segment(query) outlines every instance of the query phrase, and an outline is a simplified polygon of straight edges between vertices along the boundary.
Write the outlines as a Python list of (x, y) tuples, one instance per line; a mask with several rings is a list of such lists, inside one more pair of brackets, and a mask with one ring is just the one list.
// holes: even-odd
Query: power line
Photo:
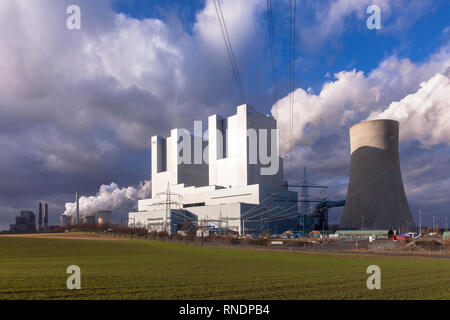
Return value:
[(235, 57), (233, 51), (231, 42), (229, 36), (221, 5), (219, 0), (213, 0), (219, 23), (224, 40), (232, 68), (237, 87), (243, 104), (247, 104), (247, 101), (243, 86), (240, 77), (238, 68)]
[[(424, 67), (422, 67), (422, 69), (418, 76), (416, 77), (415, 82), (414, 80), (405, 92), (404, 92), (403, 96), (405, 96), (414, 89), (413, 88), (420, 84), (421, 80), (422, 81), (425, 74), (426, 68)], [(450, 32), (448, 32), (443, 40), (437, 49), (436, 52), (439, 52), (441, 48), (445, 46), (450, 38)]]
[(295, 213), (295, 217), (298, 213), (297, 214), (298, 209), (298, 205), (296, 202), (296, 204), (291, 206), (287, 208), (281, 209), (283, 210), (278, 211), (278, 213), (265, 217), (264, 220), (270, 220), (274, 218), (283, 217), (290, 214)]
[[(272, 70), (273, 88), (275, 112), (274, 113), (275, 119), (278, 120), (278, 114), (276, 106), (277, 106), (278, 96), (277, 80), (276, 69), (275, 48), (274, 43), (274, 30), (273, 17), (272, 0), (266, 0), (267, 8), (267, 17), (269, 32), (269, 40)], [(278, 121), (277, 124), (278, 126)]]
[(292, 148), (294, 145), (293, 129), (294, 121), (294, 115), (295, 95), (295, 58), (296, 38), (296, 0), (294, 0), (294, 8), (293, 17), (294, 15), (293, 22), (293, 45), (292, 66), (292, 91), (291, 89), (292, 95), (292, 99), (291, 118), (291, 130)]
[(448, 66), (443, 75), (441, 75), (439, 79), (429, 92), (425, 97), (425, 99), (419, 104), (417, 108), (414, 108), (413, 112), (400, 124), (400, 129), (406, 126), (409, 121), (415, 116), (418, 110), (421, 106), (426, 104), (431, 98), (432, 93), (438, 88), (442, 81), (449, 77), (450, 75), (450, 66), (449, 68)]
[(295, 41), (296, 37), (295, 33), (296, 29), (296, 0), (290, 0), (290, 127), (289, 125), (290, 133), (290, 143), (291, 149), (293, 146), (293, 116), (294, 114), (293, 109), (295, 101), (294, 93), (295, 83), (295, 76), (294, 78), (295, 70)]
[(279, 188), (278, 191), (275, 192), (267, 195), (266, 196), (259, 204), (255, 204), (252, 208), (249, 209), (245, 212), (241, 214), (243, 217), (247, 216), (251, 213), (255, 211), (258, 211), (261, 207), (266, 207), (268, 206), (262, 204), (266, 202), (269, 200), (274, 197), (278, 194), (284, 190), (281, 188)]

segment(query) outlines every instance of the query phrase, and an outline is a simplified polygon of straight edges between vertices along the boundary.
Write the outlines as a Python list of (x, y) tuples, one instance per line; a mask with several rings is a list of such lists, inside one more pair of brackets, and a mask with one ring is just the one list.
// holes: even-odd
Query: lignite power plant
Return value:
[[(269, 153), (279, 161), (279, 170), (274, 174), (262, 174), (265, 166), (260, 163), (251, 163), (252, 148), (260, 148), (264, 139), (269, 140), (268, 136), (255, 138), (248, 134), (249, 129), (258, 132), (277, 128), (277, 120), (256, 111), (247, 104), (237, 107), (236, 114), (226, 118), (216, 115), (209, 116), (207, 142), (197, 136), (183, 136), (182, 129), (173, 129), (169, 137), (154, 136), (151, 140), (152, 197), (138, 201), (138, 209), (129, 213), (128, 225), (143, 227), (151, 231), (177, 232), (186, 220), (200, 228), (238, 234), (260, 233), (264, 230), (279, 233), (289, 230), (307, 231), (305, 219), (312, 215), (299, 215), (298, 204), (309, 205), (308, 200), (300, 200), (297, 192), (289, 190), (290, 186), (284, 181), (283, 160), (279, 155), (278, 135)], [(346, 201), (321, 201), (312, 212), (327, 212), (328, 208), (345, 205), (340, 229), (383, 228), (396, 229), (407, 226), (414, 226), (402, 182), (399, 157), (399, 122), (392, 120), (374, 120), (360, 123), (350, 128), (351, 160), (350, 179)], [(191, 140), (192, 151), (196, 145), (206, 149), (208, 163), (192, 161), (188, 164), (179, 162), (179, 138)], [(328, 229), (328, 218), (320, 217), (324, 229)], [(306, 185), (302, 185), (302, 196)]]
[[(129, 225), (144, 227), (152, 231), (161, 231), (172, 233), (179, 231), (184, 222), (188, 220), (200, 229), (215, 230), (220, 233), (234, 233), (239, 234), (256, 233), (262, 230), (271, 230), (278, 233), (290, 229), (297, 224), (297, 192), (287, 190), (283, 175), (283, 162), (279, 155), (278, 140), (276, 136), (270, 136), (277, 127), (276, 120), (254, 110), (246, 104), (237, 107), (237, 113), (229, 117), (213, 115), (208, 118), (208, 144), (200, 137), (189, 135), (182, 129), (171, 129), (171, 136), (166, 138), (155, 136), (151, 139), (152, 198), (138, 201), (138, 210), (129, 213)], [(252, 159), (262, 146), (267, 146), (267, 140), (275, 142), (270, 151), (270, 157), (278, 168), (273, 172), (267, 172), (268, 166)], [(180, 138), (188, 142), (193, 151), (185, 163), (179, 161), (179, 144)], [(256, 133), (266, 129), (266, 138), (259, 137)], [(195, 157), (207, 157), (207, 163)], [(247, 136), (252, 128), (255, 135)], [(196, 145), (200, 149), (195, 152)]]
[(42, 203), (38, 203), (38, 223), (36, 226), (36, 216), (33, 211), (23, 210), (21, 211), (19, 216), (16, 216), (15, 220), (15, 224), (10, 224), (10, 232), (36, 232), (49, 231), (52, 227), (48, 223), (48, 205), (46, 202), (44, 205), (44, 216), (43, 213), (43, 207)]

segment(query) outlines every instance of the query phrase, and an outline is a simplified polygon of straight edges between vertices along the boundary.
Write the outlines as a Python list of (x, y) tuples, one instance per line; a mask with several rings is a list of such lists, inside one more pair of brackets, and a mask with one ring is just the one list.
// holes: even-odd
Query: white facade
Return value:
[[(178, 142), (187, 137), (184, 129), (172, 129), (170, 137), (164, 138), (157, 136), (152, 137), (152, 198), (138, 201), (138, 212), (129, 212), (129, 224), (146, 227), (153, 230), (175, 232), (187, 218), (200, 227), (212, 227), (232, 230), (241, 233), (257, 233), (262, 230), (271, 229), (277, 233), (294, 228), (292, 219), (285, 219), (297, 212), (297, 193), (288, 191), (283, 186), (283, 163), (278, 154), (278, 138), (276, 134), (276, 120), (255, 111), (249, 105), (242, 105), (237, 108), (237, 113), (227, 118), (223, 118), (217, 115), (210, 116), (208, 120), (208, 144), (197, 137), (190, 136), (192, 154), (190, 163), (180, 163), (180, 158)], [(199, 150), (194, 150), (200, 146), (206, 152), (208, 163), (198, 163)], [(267, 160), (255, 162), (255, 152), (258, 156), (261, 152), (271, 157), (272, 163), (268, 165)], [(276, 169), (274, 174), (267, 174), (269, 167)], [(273, 216), (273, 221), (266, 220), (269, 215)], [(260, 134), (260, 130), (268, 133)]]
[[(185, 134), (182, 129), (172, 129), (170, 137), (165, 138), (158, 136), (153, 136), (151, 140), (151, 153), (152, 193), (152, 199), (159, 193), (167, 191), (167, 185), (174, 186), (172, 185), (184, 184), (187, 186), (208, 186), (208, 166), (206, 163), (198, 164), (194, 164), (194, 158), (190, 159), (192, 164), (178, 163), (178, 149), (177, 140)], [(200, 138), (189, 136), (192, 140), (196, 139), (202, 146), (206, 144), (200, 140)], [(192, 149), (196, 143), (191, 143)]]

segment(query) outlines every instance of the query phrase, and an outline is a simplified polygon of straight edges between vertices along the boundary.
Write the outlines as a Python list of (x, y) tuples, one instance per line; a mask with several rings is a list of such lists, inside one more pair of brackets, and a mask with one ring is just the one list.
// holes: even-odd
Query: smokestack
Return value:
[(76, 192), (76, 224), (80, 223), (79, 222), (79, 199), (78, 192)]
[(47, 229), (48, 227), (48, 205), (49, 204), (45, 203), (44, 212), (44, 228)]
[(42, 229), (42, 203), (39, 203), (39, 209), (38, 224), (38, 231), (41, 231)]

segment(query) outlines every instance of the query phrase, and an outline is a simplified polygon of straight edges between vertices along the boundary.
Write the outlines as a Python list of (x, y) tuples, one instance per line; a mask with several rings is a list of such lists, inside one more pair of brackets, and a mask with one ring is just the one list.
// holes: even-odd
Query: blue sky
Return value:
[(182, 22), (186, 29), (190, 29), (195, 21), (195, 16), (196, 12), (204, 7), (204, 0), (193, 0), (187, 1), (177, 0), (169, 1), (159, 0), (149, 1), (141, 0), (137, 1), (133, 0), (119, 0), (112, 3), (113, 8), (117, 12), (123, 13), (129, 16), (137, 19), (156, 18), (166, 21), (166, 23), (171, 16), (175, 16)]
[[(211, 114), (231, 115), (240, 102), (212, 1), (88, 0), (39, 0), (31, 1), (1, 0), (0, 5), (0, 71), (0, 189), (0, 225), (8, 225), (20, 209), (34, 209), (38, 201), (49, 202), (52, 224), (77, 192), (86, 196), (95, 196), (101, 186), (115, 182), (120, 190), (150, 179), (149, 137), (156, 134), (168, 135), (171, 128), (180, 127), (191, 128), (194, 120), (205, 120)], [(357, 122), (383, 117), (403, 121), (416, 110), (416, 115), (401, 132), (400, 157), (407, 198), (417, 221), (417, 209), (423, 209), (423, 223), (429, 223), (435, 215), (442, 226), (449, 205), (450, 173), (450, 84), (443, 81), (439, 90), (432, 91), (439, 76), (450, 64), (450, 44), (442, 42), (450, 32), (450, 2), (443, 0), (297, 0), (295, 87), (292, 93), (289, 86), (289, 0), (272, 0), (275, 38), (279, 99), (274, 106), (265, 0), (222, 0), (224, 13), (248, 102), (259, 111), (279, 115), (286, 179), (296, 181), (305, 165), (312, 181), (330, 186), (328, 195), (332, 200), (345, 198), (350, 160), (348, 136), (348, 128)], [(66, 29), (66, 7), (72, 4), (80, 5), (82, 13), (82, 29), (75, 31)], [(367, 7), (373, 3), (381, 7), (381, 30), (370, 30), (366, 27)], [(295, 96), (293, 146), (287, 144), (288, 102), (291, 95)], [(132, 201), (113, 209), (120, 214), (127, 212), (136, 202)], [(339, 222), (340, 211), (334, 210), (331, 219)], [(429, 103), (423, 103), (423, 96), (431, 96)]]

